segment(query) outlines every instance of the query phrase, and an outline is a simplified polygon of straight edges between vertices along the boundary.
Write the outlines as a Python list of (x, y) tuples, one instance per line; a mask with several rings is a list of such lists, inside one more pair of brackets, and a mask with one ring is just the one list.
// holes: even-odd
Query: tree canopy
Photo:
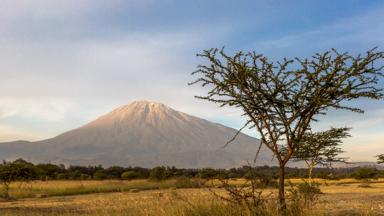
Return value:
[(381, 154), (376, 156), (377, 158), (377, 163), (382, 164), (380, 163), (384, 163), (384, 154)]
[(317, 165), (321, 165), (326, 166), (330, 163), (335, 162), (341, 162), (346, 160), (342, 157), (338, 157), (339, 154), (344, 153), (340, 146), (342, 139), (350, 136), (349, 132), (351, 128), (332, 128), (328, 130), (313, 133), (309, 132), (306, 132), (302, 140), (298, 145), (297, 149), (293, 154), (293, 159), (297, 161), (305, 161), (312, 164)]
[(304, 161), (308, 167), (308, 171), (309, 183), (311, 183), (312, 173), (313, 168), (318, 165), (326, 166), (331, 167), (332, 162), (344, 162), (345, 158), (339, 156), (343, 151), (340, 146), (342, 142), (342, 139), (350, 136), (349, 132), (351, 128), (332, 128), (326, 131), (314, 132), (306, 132), (302, 140), (298, 145), (292, 156), (293, 160), (298, 161)]

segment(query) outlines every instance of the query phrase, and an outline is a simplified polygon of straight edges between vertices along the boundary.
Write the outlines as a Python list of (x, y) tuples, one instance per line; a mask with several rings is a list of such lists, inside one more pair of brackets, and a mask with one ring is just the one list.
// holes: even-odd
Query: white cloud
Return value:
[(69, 100), (65, 99), (51, 98), (12, 98), (0, 98), (0, 119), (12, 118), (13, 117), (35, 119), (40, 119), (45, 121), (49, 121), (58, 122), (63, 121), (71, 108), (73, 104)]

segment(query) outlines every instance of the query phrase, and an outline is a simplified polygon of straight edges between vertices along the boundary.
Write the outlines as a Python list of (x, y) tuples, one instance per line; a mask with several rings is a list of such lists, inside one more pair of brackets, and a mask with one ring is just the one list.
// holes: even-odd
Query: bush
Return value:
[(104, 172), (103, 170), (97, 170), (93, 175), (93, 179), (98, 180), (103, 180), (107, 178), (107, 176)]
[(92, 179), (90, 178), (92, 177), (87, 174), (80, 174), (79, 179), (81, 180), (85, 180)]
[(121, 179), (126, 180), (130, 180), (139, 178), (140, 175), (138, 175), (140, 174), (134, 171), (127, 171), (121, 174)]
[(323, 194), (322, 193), (319, 187), (319, 184), (314, 182), (310, 183), (306, 181), (303, 181), (305, 182), (295, 185), (294, 185), (290, 182), (289, 181), (290, 187), (288, 190), (290, 196), (289, 197), (291, 201), (291, 210), (295, 212), (300, 212), (305, 208), (311, 207), (317, 200), (318, 202), (319, 195)]
[(209, 168), (204, 168), (200, 170), (199, 173), (199, 177), (203, 179), (211, 179), (215, 178), (218, 173), (215, 169)]
[(56, 179), (60, 180), (64, 180), (69, 179), (68, 174), (64, 173), (57, 173), (56, 175)]
[(277, 183), (276, 179), (273, 175), (269, 174), (259, 173), (261, 172), (256, 172), (256, 170), (250, 170), (245, 173), (244, 178), (247, 180), (257, 180), (257, 186), (258, 188), (275, 187), (273, 188), (277, 187)]
[(183, 177), (179, 177), (176, 179), (175, 186), (177, 188), (195, 188), (200, 187), (200, 186), (199, 182), (196, 179), (192, 179), (187, 177), (181, 176)]
[(379, 174), (377, 169), (367, 168), (361, 168), (357, 170), (352, 176), (356, 179), (362, 179), (377, 178), (378, 174)]
[(7, 199), (11, 199), (9, 192), (11, 183), (17, 181), (26, 181), (34, 179), (37, 176), (35, 167), (32, 164), (28, 163), (21, 159), (19, 159), (11, 163), (8, 163), (4, 162), (4, 163), (0, 165), (0, 181), (3, 187), (0, 195), (4, 198)]
[(149, 179), (152, 180), (158, 181), (165, 180), (167, 177), (166, 172), (166, 168), (161, 166), (162, 167), (156, 167), (151, 170), (149, 175)]

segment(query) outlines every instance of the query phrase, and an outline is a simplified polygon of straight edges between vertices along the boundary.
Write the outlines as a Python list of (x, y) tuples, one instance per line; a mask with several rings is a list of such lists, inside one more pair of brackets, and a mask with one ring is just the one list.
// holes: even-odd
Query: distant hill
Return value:
[[(33, 162), (46, 162), (79, 165), (96, 165), (101, 164), (107, 166), (114, 165), (151, 167), (162, 165), (190, 168), (212, 167), (217, 168), (226, 168), (246, 165), (248, 161), (252, 161), (257, 149), (259, 140), (241, 133), (234, 142), (224, 148), (225, 143), (236, 133), (234, 129), (180, 112), (172, 109), (163, 104), (144, 101), (139, 101), (118, 108), (111, 112), (79, 128), (69, 131), (50, 139), (35, 142), (19, 141), (4, 143), (0, 143), (0, 160), (12, 160), (20, 157)], [(276, 165), (271, 162), (272, 156), (269, 150), (263, 147), (259, 156), (257, 165)]]
[(358, 167), (375, 168), (380, 170), (384, 170), (384, 165), (382, 164), (378, 164), (375, 162), (350, 162), (348, 163), (339, 163), (335, 164), (334, 168), (351, 168)]

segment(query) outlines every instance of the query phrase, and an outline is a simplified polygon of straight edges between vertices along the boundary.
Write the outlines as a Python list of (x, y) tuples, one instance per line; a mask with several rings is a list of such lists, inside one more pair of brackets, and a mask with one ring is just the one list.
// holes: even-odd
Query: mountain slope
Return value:
[[(109, 113), (77, 129), (69, 131), (53, 138), (36, 142), (19, 141), (8, 143), (0, 143), (0, 159), (13, 159), (20, 157), (36, 162), (45, 162), (86, 165), (92, 164), (134, 166), (151, 167), (161, 165), (166, 165), (180, 167), (209, 167), (224, 168), (245, 165), (248, 161), (252, 161), (258, 146), (259, 140), (241, 133), (234, 142), (224, 148), (225, 143), (237, 132), (233, 129), (176, 111), (162, 104), (144, 101), (139, 101), (120, 107)], [(257, 165), (270, 164), (272, 157), (268, 149), (262, 148)]]

